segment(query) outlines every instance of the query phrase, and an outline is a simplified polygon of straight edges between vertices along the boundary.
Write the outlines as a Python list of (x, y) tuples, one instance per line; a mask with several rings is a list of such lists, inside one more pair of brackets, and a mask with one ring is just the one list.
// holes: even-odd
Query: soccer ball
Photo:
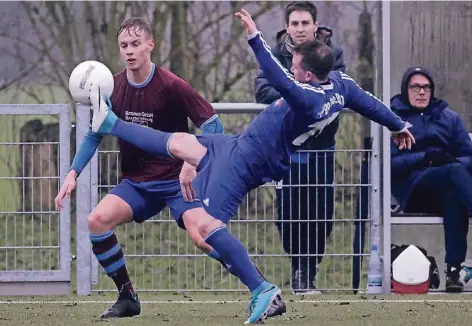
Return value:
[(90, 105), (89, 92), (93, 84), (98, 84), (102, 93), (111, 97), (114, 87), (114, 80), (113, 75), (106, 65), (100, 62), (89, 60), (90, 61), (85, 61), (76, 66), (72, 72), (69, 79), (69, 90), (74, 101), (84, 105)]

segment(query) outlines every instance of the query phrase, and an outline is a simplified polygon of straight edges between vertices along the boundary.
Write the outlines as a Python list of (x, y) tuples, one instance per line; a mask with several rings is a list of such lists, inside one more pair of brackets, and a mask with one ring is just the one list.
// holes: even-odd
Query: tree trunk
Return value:
[(184, 2), (178, 2), (171, 4), (171, 15), (172, 19), (171, 32), (171, 51), (170, 70), (175, 74), (183, 79), (187, 79), (187, 47), (188, 43), (187, 36), (188, 29), (187, 28), (187, 17), (188, 3)]
[[(358, 40), (359, 48), (359, 64), (357, 68), (357, 78), (362, 88), (367, 91), (374, 93), (374, 80), (375, 76), (374, 71), (374, 42), (373, 38), (374, 38), (372, 26), (372, 15), (368, 10), (366, 2), (364, 2), (364, 10), (359, 16), (359, 36)], [(370, 121), (366, 119), (362, 119), (362, 139), (370, 134)]]
[(432, 70), (436, 86), (435, 95), (448, 101), (451, 109), (459, 112), (469, 128), (472, 127), (472, 121), (469, 113), (470, 99), (472, 95), (470, 88), (472, 72), (472, 66), (469, 62), (469, 58), (472, 51), (472, 33), (472, 4), (468, 2), (394, 2), (391, 6), (391, 49), (390, 49), (392, 69), (391, 79), (392, 83), (391, 90), (393, 95), (400, 91), (401, 78), (407, 68), (416, 65), (422, 65)]

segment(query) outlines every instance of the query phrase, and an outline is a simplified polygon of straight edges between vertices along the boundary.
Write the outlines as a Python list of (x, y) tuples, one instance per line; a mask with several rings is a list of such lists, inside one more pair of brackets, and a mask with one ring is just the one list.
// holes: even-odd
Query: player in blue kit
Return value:
[(391, 129), (394, 140), (401, 148), (410, 148), (414, 139), (408, 130), (408, 125), (379, 100), (359, 87), (348, 75), (338, 72), (332, 72), (334, 57), (329, 47), (316, 40), (294, 46), (293, 67), (294, 78), (284, 69), (272, 54), (249, 14), (243, 10), (237, 14), (248, 33), (249, 42), (264, 73), (270, 82), (283, 97), (270, 105), (252, 121), (244, 133), (236, 135), (211, 135), (197, 136), (185, 133), (166, 133), (123, 121), (115, 115), (95, 84), (90, 91), (93, 114), (92, 131), (101, 134), (110, 134), (128, 142), (145, 151), (157, 156), (179, 158), (196, 167), (198, 173), (193, 182), (196, 196), (181, 209), (184, 213), (177, 220), (180, 227), (185, 228), (194, 242), (203, 240), (218, 252), (224, 262), (231, 266), (234, 274), (251, 290), (250, 315), (246, 323), (257, 323), (264, 320), (269, 309), (280, 304), (280, 289), (262, 278), (249, 258), (245, 247), (226, 230), (227, 224), (248, 192), (264, 183), (267, 179), (280, 180), (289, 167), (290, 156), (308, 137), (319, 133), (345, 106)]

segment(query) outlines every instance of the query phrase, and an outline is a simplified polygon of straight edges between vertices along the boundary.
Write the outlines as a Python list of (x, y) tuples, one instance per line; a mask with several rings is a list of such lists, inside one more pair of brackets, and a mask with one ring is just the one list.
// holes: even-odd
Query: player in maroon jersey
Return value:
[[(101, 318), (138, 316), (141, 310), (140, 303), (130, 280), (126, 267), (123, 252), (113, 230), (118, 225), (134, 221), (140, 223), (154, 216), (167, 205), (174, 216), (181, 216), (183, 207), (182, 202), (192, 197), (194, 191), (191, 183), (196, 174), (195, 168), (179, 159), (155, 157), (124, 141), (119, 141), (120, 146), (122, 181), (107, 194), (94, 209), (88, 217), (88, 224), (93, 252), (109, 277), (115, 282), (119, 293), (117, 302), (102, 314)], [(151, 26), (141, 18), (132, 18), (124, 21), (117, 33), (121, 59), (125, 61), (127, 67), (115, 76), (115, 87), (111, 99), (113, 110), (121, 119), (166, 132), (188, 132), (188, 117), (206, 134), (223, 133), (223, 127), (221, 121), (210, 104), (183, 80), (167, 70), (152, 63), (150, 55), (154, 47)], [(65, 180), (63, 185), (55, 200), (56, 209), (60, 210), (62, 199), (69, 198), (76, 185), (76, 178), (87, 164), (100, 144), (102, 136), (89, 131), (74, 158), (71, 169)], [(223, 264), (218, 254), (202, 240), (200, 248)]]

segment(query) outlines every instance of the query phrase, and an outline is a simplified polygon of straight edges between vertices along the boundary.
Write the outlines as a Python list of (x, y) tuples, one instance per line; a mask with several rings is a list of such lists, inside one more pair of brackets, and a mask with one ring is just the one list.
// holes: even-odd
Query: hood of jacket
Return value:
[(444, 110), (448, 108), (448, 104), (445, 100), (434, 98), (432, 98), (428, 107), (423, 110), (416, 109), (409, 104), (408, 98), (406, 98), (406, 103), (402, 94), (398, 94), (391, 98), (391, 109), (396, 113), (401, 116), (406, 116), (417, 115), (422, 112), (427, 114), (431, 114), (435, 119), (441, 119), (441, 114)]
[(430, 103), (427, 105), (433, 105), (437, 99), (436, 99), (434, 95), (435, 84), (430, 70), (424, 67), (418, 66), (414, 66), (416, 67), (411, 67), (407, 69), (403, 75), (401, 85), (401, 91), (400, 95), (402, 102), (406, 104), (412, 108), (410, 101), (409, 103), (408, 94), (408, 86), (409, 82), (413, 75), (418, 74), (422, 75), (427, 78), (430, 82), (432, 87), (431, 94)]

